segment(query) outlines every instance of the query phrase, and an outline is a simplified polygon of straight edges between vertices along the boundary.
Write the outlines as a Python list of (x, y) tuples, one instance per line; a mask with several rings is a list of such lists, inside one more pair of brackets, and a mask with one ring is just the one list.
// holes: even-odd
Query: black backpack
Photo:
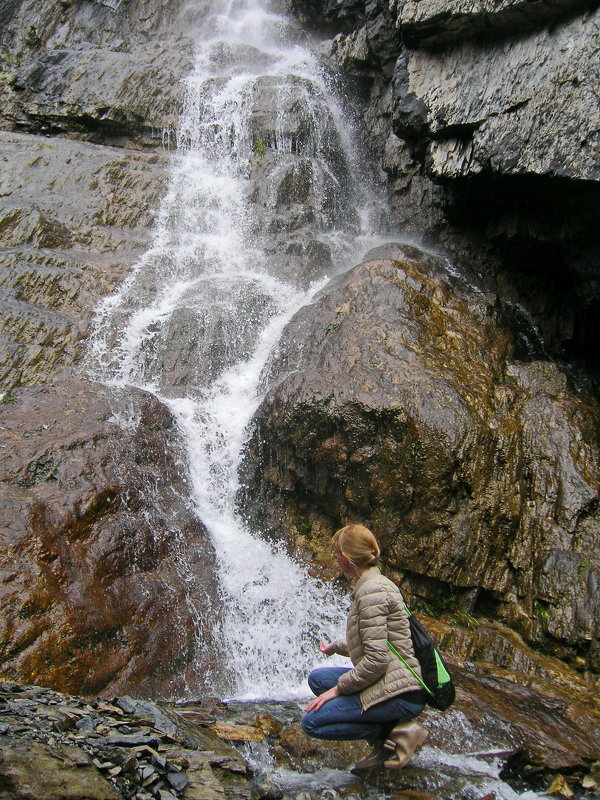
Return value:
[(427, 704), (439, 710), (446, 710), (455, 701), (455, 686), (444, 661), (426, 629), (418, 619), (414, 617), (405, 605), (409, 623), (414, 652), (420, 665), (423, 678), (418, 675), (392, 644), (388, 641), (388, 647), (402, 662), (409, 670), (423, 687), (427, 694)]

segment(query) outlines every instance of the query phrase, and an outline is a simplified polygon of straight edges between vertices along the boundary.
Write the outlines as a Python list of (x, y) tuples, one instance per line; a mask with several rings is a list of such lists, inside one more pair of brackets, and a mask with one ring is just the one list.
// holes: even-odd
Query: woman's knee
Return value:
[(310, 672), (307, 679), (309, 687), (313, 693), (317, 695), (322, 693), (325, 689), (324, 688), (323, 678), (327, 668), (316, 668)]
[(304, 732), (311, 737), (315, 737), (315, 732), (318, 727), (315, 723), (314, 714), (308, 712), (304, 714), (301, 720), (301, 726)]

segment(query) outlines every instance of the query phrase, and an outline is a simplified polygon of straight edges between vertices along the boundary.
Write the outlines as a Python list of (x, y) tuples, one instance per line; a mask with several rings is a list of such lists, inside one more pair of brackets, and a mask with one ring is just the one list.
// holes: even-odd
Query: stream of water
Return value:
[[(93, 346), (94, 374), (106, 382), (140, 387), (158, 395), (175, 414), (187, 446), (195, 509), (211, 535), (217, 558), (224, 613), (220, 636), (234, 682), (228, 690), (237, 697), (288, 697), (306, 693), (305, 676), (318, 657), (318, 640), (338, 638), (344, 627), (344, 604), (327, 585), (313, 579), (280, 549), (249, 533), (236, 513), (237, 474), (247, 427), (265, 391), (263, 369), (287, 321), (326, 282), (328, 273), (360, 260), (360, 252), (376, 241), (377, 232), (368, 229), (379, 208), (361, 183), (349, 179), (361, 172), (348, 128), (341, 125), (342, 112), (315, 55), (297, 42), (298, 32), (286, 19), (250, 3), (233, 3), (223, 7), (204, 24), (195, 69), (187, 81), (187, 100), (177, 135), (178, 147), (168, 191), (159, 211), (153, 245), (135, 267), (118, 293), (105, 301), (98, 312)], [(259, 219), (260, 208), (251, 202), (252, 162), (276, 154), (292, 172), (309, 158), (317, 196), (320, 182), (328, 185), (330, 194), (311, 208), (314, 234), (331, 252), (331, 263), (315, 282), (287, 280), (277, 275)], [(359, 212), (350, 219), (335, 220), (330, 212), (333, 185), (333, 206), (337, 195)], [(256, 117), (267, 113), (274, 119), (267, 131), (270, 141), (257, 140)], [(274, 195), (282, 181), (277, 162), (271, 171)], [(338, 150), (332, 154), (332, 138)]]
[[(169, 187), (158, 213), (152, 244), (116, 294), (106, 300), (98, 310), (91, 352), (92, 376), (107, 383), (136, 386), (155, 393), (175, 414), (187, 451), (195, 511), (210, 533), (216, 554), (224, 615), (218, 635), (233, 681), (226, 689), (236, 698), (292, 698), (306, 695), (305, 675), (319, 660), (317, 642), (337, 638), (344, 630), (345, 604), (330, 587), (308, 576), (283, 550), (248, 531), (236, 512), (238, 469), (250, 420), (268, 387), (265, 367), (287, 322), (302, 305), (308, 303), (332, 274), (359, 262), (362, 254), (382, 240), (381, 208), (360, 166), (365, 160), (353, 144), (353, 135), (322, 67), (291, 22), (258, 4), (243, 1), (222, 4), (202, 26), (195, 69), (187, 81), (187, 99), (179, 128)], [(287, 176), (304, 174), (309, 160), (313, 201), (308, 214), (311, 235), (332, 257), (309, 278), (299, 279), (281, 272), (260, 214), (275, 209)], [(272, 164), (265, 180), (258, 185), (255, 167)], [(517, 796), (507, 788), (497, 797)]]

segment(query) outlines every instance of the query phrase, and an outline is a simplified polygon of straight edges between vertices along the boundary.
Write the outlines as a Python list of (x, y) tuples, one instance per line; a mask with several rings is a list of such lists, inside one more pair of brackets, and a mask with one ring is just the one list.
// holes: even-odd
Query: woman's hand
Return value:
[(315, 698), (308, 705), (305, 710), (307, 711), (317, 710), (325, 703), (341, 695), (336, 685)]
[(320, 651), (326, 655), (326, 656), (330, 656), (334, 654), (335, 652), (335, 648), (334, 644), (331, 644), (327, 645), (323, 642), (321, 642), (319, 646)]

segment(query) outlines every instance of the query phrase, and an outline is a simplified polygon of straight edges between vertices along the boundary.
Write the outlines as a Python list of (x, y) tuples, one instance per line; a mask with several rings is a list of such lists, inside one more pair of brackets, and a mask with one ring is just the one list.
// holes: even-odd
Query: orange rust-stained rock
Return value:
[(220, 738), (226, 741), (253, 741), (258, 742), (264, 739), (265, 733), (259, 728), (254, 726), (233, 724), (219, 722), (211, 726), (212, 731)]
[(178, 446), (170, 412), (152, 396), (138, 390), (114, 389), (82, 382), (67, 382), (53, 386), (14, 391), (13, 402), (0, 406), (0, 514), (4, 522), (0, 531), (0, 656), (3, 677), (85, 694), (103, 692), (170, 693), (187, 680), (189, 685), (202, 686), (201, 673), (209, 667), (196, 650), (200, 635), (208, 643), (216, 609), (212, 608), (214, 570), (213, 551), (202, 525), (187, 509), (183, 499), (189, 490), (178, 462)]
[(280, 731), (282, 726), (270, 713), (258, 713), (255, 719), (256, 726), (263, 732), (265, 736), (272, 736), (278, 734)]

